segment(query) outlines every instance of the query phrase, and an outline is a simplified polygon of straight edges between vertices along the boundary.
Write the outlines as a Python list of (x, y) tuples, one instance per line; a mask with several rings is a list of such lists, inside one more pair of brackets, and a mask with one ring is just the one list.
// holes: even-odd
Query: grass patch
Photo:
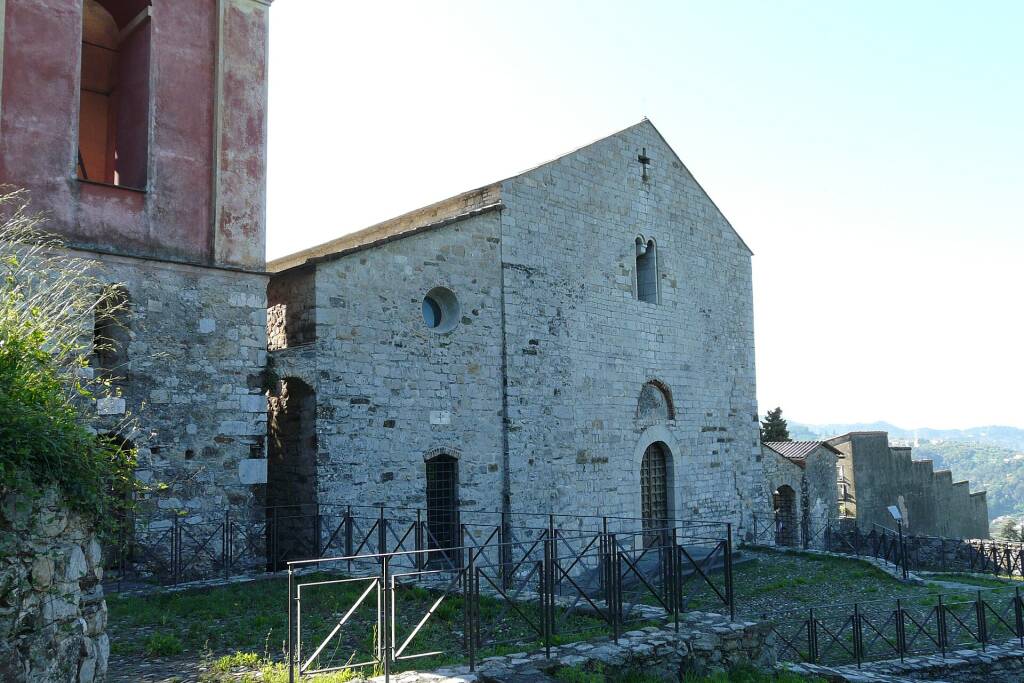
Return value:
[(184, 649), (182, 642), (175, 634), (171, 633), (158, 632), (150, 635), (146, 638), (142, 645), (142, 649), (145, 654), (156, 657), (171, 656), (177, 655), (182, 653)]
[[(637, 669), (617, 670), (608, 670), (600, 663), (591, 662), (583, 665), (559, 668), (552, 675), (555, 679), (564, 683), (663, 683), (668, 680), (675, 680), (675, 676), (665, 677)], [(683, 683), (825, 683), (823, 678), (805, 678), (789, 672), (766, 672), (747, 667), (741, 667), (707, 675), (687, 674), (683, 679)]]
[(261, 665), (262, 661), (261, 657), (257, 653), (251, 652), (236, 652), (232, 654), (223, 656), (216, 660), (212, 666), (212, 670), (216, 672), (229, 672), (235, 669), (250, 669), (255, 668)]
[[(287, 641), (287, 581), (281, 577), (231, 585), (142, 596), (108, 596), (109, 630), (113, 638), (112, 651), (117, 657), (180, 656), (198, 661), (209, 661), (212, 675), (259, 669), (266, 680), (274, 681)], [(441, 654), (395, 662), (392, 670), (429, 669), (464, 661), (464, 600), (454, 593), (439, 600), (439, 594), (414, 584), (398, 585), (395, 594), (397, 603), (396, 648), (405, 644), (402, 657), (435, 651)], [(535, 603), (519, 602), (514, 610), (504, 601), (481, 595), (479, 606), (483, 644), (477, 656), (484, 657), (540, 648), (542, 639), (533, 628), (541, 623), (539, 608)], [(304, 587), (302, 592), (301, 655), (306, 661), (371, 584), (365, 580)], [(375, 656), (377, 598), (372, 589), (335, 637), (328, 642), (311, 668), (372, 663)], [(599, 617), (579, 613), (560, 619), (554, 641), (555, 645), (608, 635), (608, 628)], [(370, 664), (325, 680), (338, 681), (370, 672)], [(336, 575), (320, 574), (303, 576), (302, 582), (335, 581)], [(417, 634), (409, 640), (419, 622), (429, 612), (433, 612)]]
[(924, 576), (926, 581), (930, 580), (951, 582), (982, 587), (1000, 588), (1004, 587), (1017, 585), (1021, 583), (1020, 579), (1015, 579), (995, 577), (986, 577), (968, 574), (948, 573), (934, 573)]
[[(846, 605), (856, 602), (864, 603), (866, 608), (888, 609), (894, 606), (896, 597), (921, 605), (933, 603), (940, 593), (950, 600), (966, 599), (970, 593), (933, 586), (920, 586), (904, 584), (881, 569), (857, 560), (799, 552), (774, 552), (770, 550), (744, 548), (743, 554), (755, 558), (734, 567), (734, 591), (738, 618), (756, 619), (788, 610), (800, 610), (812, 607)], [(691, 609), (722, 612), (724, 608), (720, 599), (697, 577), (690, 580), (684, 589), (688, 597), (687, 607)], [(723, 583), (721, 574), (712, 577), (719, 584)]]
[(746, 667), (742, 667), (727, 671), (701, 676), (688, 675), (683, 678), (683, 683), (826, 683), (824, 679), (817, 677), (806, 678), (787, 671), (766, 672)]

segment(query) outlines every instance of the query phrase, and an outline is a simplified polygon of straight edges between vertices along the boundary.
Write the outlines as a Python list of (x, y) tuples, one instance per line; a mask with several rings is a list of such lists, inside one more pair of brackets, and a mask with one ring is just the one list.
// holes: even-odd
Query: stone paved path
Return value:
[(197, 683), (200, 679), (200, 675), (206, 670), (206, 666), (196, 661), (194, 657), (168, 657), (164, 658), (146, 657), (128, 657), (111, 655), (108, 670), (108, 683)]

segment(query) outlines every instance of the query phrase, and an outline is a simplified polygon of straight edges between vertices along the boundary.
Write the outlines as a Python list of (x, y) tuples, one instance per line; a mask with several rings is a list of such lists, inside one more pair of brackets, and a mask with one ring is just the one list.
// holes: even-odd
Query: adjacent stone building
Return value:
[[(303, 456), (317, 463), (315, 478), (303, 478), (304, 490), (291, 490), (292, 500), (426, 507), (627, 516), (651, 521), (668, 517), (731, 520), (746, 531), (753, 511), (767, 509), (755, 397), (750, 250), (651, 123), (647, 120), (532, 170), (270, 263), (269, 315), (272, 368), (281, 390), (315, 397), (315, 438), (272, 435), (272, 441), (308, 444)], [(268, 496), (280, 465), (271, 459)]]
[(837, 495), (837, 468), (841, 467), (842, 453), (826, 441), (783, 441), (764, 443), (764, 469), (768, 489), (772, 498), (772, 516), (757, 523), (758, 542), (774, 541), (777, 545), (812, 547), (824, 546), (827, 527), (836, 523), (839, 515)]
[(895, 505), (900, 511), (904, 529), (913, 534), (960, 538), (989, 538), (989, 529), (986, 493), (982, 491), (971, 493), (967, 481), (954, 482), (950, 470), (933, 471), (931, 460), (912, 460), (910, 447), (890, 447), (887, 432), (853, 432), (830, 439), (827, 443), (843, 453), (844, 460), (840, 461), (840, 504), (844, 518), (855, 519), (862, 529), (869, 530), (875, 524), (892, 529), (895, 523), (888, 508)]

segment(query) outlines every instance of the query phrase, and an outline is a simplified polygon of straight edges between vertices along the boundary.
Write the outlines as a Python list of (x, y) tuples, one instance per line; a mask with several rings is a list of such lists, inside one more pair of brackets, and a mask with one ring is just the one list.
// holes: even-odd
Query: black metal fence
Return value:
[[(465, 660), (473, 670), (480, 658), (503, 647), (542, 647), (549, 656), (554, 644), (576, 637), (593, 637), (600, 632), (617, 641), (624, 631), (656, 621), (669, 621), (679, 628), (679, 617), (695, 595), (711, 596), (720, 609), (734, 613), (731, 526), (678, 523), (656, 527), (633, 520), (601, 518), (599, 531), (569, 533), (557, 527), (553, 515), (532, 539), (470, 544), (445, 550), (445, 562), (431, 564), (431, 549), (399, 550), (288, 562), (288, 663), (291, 681), (305, 676), (367, 666), (387, 677), (406, 660), (431, 657)], [(422, 635), (447, 603), (456, 605), (458, 628), (446, 627), (447, 641), (441, 644)], [(429, 608), (411, 607), (399, 595), (411, 586), (429, 586)], [(354, 586), (357, 590), (345, 594), (345, 604), (333, 603), (330, 620), (317, 620), (319, 606), (332, 603), (325, 592)], [(585, 626), (572, 622), (573, 615), (588, 614)]]
[[(642, 528), (642, 520), (626, 517), (509, 513), (457, 510), (444, 517), (453, 528), (442, 530), (424, 509), (410, 508), (314, 504), (261, 508), (244, 514), (227, 510), (219, 519), (183, 516), (173, 511), (161, 516), (133, 517), (125, 525), (125, 533), (106, 549), (105, 585), (110, 591), (182, 584), (285, 570), (289, 561), (343, 556), (347, 557), (412, 552), (419, 562), (418, 571), (452, 563), (448, 555), (452, 548), (474, 548), (507, 553), (512, 544), (548, 537), (577, 537), (621, 533), (642, 546), (642, 539), (634, 538), (636, 529)], [(732, 526), (726, 523), (698, 520), (665, 520), (679, 532), (695, 542), (706, 543), (708, 539), (731, 540)]]
[[(904, 571), (966, 572), (987, 573), (1002, 576), (1024, 576), (1024, 544), (997, 540), (979, 539), (957, 539), (909, 534), (904, 531), (891, 529), (874, 524), (866, 530), (848, 521), (835, 524), (822, 525), (811, 528), (801, 534), (799, 546), (883, 560)], [(752, 528), (754, 544), (780, 545), (777, 524), (771, 517), (754, 517)]]
[(953, 650), (980, 648), (1017, 639), (1024, 648), (1024, 608), (1018, 587), (978, 590), (974, 598), (933, 596), (874, 601), (783, 610), (762, 615), (762, 619), (770, 625), (781, 660), (835, 665), (860, 664), (864, 662), (924, 655), (945, 655)]

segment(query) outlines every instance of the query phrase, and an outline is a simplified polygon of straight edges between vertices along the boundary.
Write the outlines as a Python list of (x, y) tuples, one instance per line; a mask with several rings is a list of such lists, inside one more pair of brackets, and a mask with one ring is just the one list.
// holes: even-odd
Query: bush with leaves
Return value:
[(29, 211), (26, 192), (0, 188), (0, 493), (34, 497), (52, 486), (59, 490), (71, 508), (98, 521), (106, 519), (111, 508), (121, 502), (134, 485), (134, 452), (121, 448), (116, 439), (97, 437), (90, 427), (93, 399), (110, 391), (110, 379), (92, 379), (87, 360), (93, 349), (91, 333), (96, 306), (109, 306), (110, 289), (92, 274), (95, 264), (68, 254), (58, 239), (41, 232), (43, 220)]

